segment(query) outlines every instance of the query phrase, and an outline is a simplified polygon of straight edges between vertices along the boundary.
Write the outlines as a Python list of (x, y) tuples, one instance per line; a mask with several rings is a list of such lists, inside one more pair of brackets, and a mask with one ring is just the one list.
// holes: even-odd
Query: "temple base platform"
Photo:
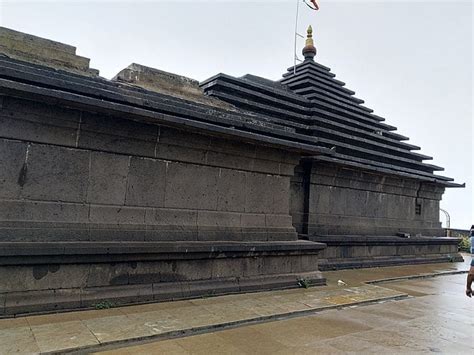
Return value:
[(318, 235), (313, 235), (309, 236), (299, 236), (312, 241), (326, 244), (327, 248), (321, 251), (319, 258), (319, 270), (330, 270), (354, 268), (380, 267), (387, 266), (412, 264), (431, 263), (452, 262), (463, 261), (462, 256), (458, 252), (458, 247), (459, 239), (455, 238), (437, 237), (412, 237), (408, 238), (393, 236), (369, 236), (335, 235), (326, 236)]
[(183, 299), (224, 294), (300, 287), (302, 282), (305, 286), (324, 285), (325, 279), (318, 270), (318, 253), (324, 248), (324, 244), (306, 241), (280, 242), (132, 242), (112, 243), (86, 242), (24, 243), (20, 242), (0, 243), (0, 316), (11, 316), (16, 314), (46, 312), (55, 310), (99, 307), (104, 304), (117, 305)]

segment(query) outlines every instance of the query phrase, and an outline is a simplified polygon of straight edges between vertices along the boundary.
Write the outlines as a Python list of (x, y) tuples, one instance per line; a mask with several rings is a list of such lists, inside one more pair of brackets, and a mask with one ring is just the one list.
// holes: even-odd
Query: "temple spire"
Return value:
[(313, 32), (311, 25), (310, 25), (307, 30), (307, 37), (306, 41), (305, 46), (302, 51), (302, 53), (305, 59), (305, 61), (312, 60), (315, 56), (317, 52), (314, 43), (312, 36), (312, 32)]

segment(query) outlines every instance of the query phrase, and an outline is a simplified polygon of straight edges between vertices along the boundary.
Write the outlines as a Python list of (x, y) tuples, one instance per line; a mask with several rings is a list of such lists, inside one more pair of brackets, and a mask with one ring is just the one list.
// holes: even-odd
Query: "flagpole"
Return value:
[(296, 74), (296, 70), (297, 54), (297, 48), (298, 24), (299, 8), (299, 4), (300, 0), (296, 0), (296, 16), (295, 23), (294, 42), (294, 71), (293, 69), (294, 74)]

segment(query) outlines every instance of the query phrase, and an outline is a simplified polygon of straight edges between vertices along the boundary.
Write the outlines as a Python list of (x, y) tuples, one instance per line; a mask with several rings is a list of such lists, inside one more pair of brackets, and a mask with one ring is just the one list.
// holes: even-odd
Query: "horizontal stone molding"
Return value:
[(315, 286), (324, 285), (325, 281), (320, 272), (302, 272), (295, 274), (284, 274), (249, 277), (233, 277), (208, 280), (201, 280), (182, 282), (173, 282), (153, 283), (141, 285), (126, 285), (102, 287), (93, 287), (82, 289), (69, 289), (43, 290), (24, 292), (13, 292), (6, 294), (0, 294), (0, 298), (3, 302), (0, 308), (0, 318), (23, 314), (52, 312), (60, 310), (69, 310), (81, 308), (94, 308), (96, 304), (106, 300), (117, 305), (121, 305), (167, 301), (195, 298), (246, 292), (268, 291), (278, 289), (294, 288), (299, 279), (304, 279), (308, 285)]
[(464, 261), (458, 251), (458, 245), (459, 239), (455, 238), (437, 237), (412, 237), (408, 238), (388, 236), (360, 236), (346, 235), (316, 236), (308, 236), (309, 240), (320, 242), (326, 244), (327, 248), (321, 251), (319, 267), (323, 270), (354, 268), (376, 267), (413, 264)]
[[(0, 242), (0, 265), (47, 264), (53, 263), (55, 257), (58, 263), (78, 263), (80, 259), (86, 262), (91, 262), (90, 258), (96, 262), (130, 261), (140, 257), (146, 260), (172, 260), (176, 258), (185, 259), (216, 257), (217, 258), (226, 258), (230, 255), (250, 257), (265, 253), (276, 254), (280, 253), (311, 254), (316, 254), (321, 250), (325, 248), (325, 244), (299, 240), (298, 241), (260, 242), (225, 242), (221, 241), (205, 242), (125, 242), (121, 243), (109, 242), (90, 242), (84, 243), (78, 242), (56, 243), (8, 242)], [(77, 259), (71, 257), (76, 255)]]
[(346, 235), (333, 235), (327, 236), (315, 235), (310, 237), (310, 239), (319, 242), (324, 243), (328, 246), (357, 245), (377, 245), (382, 247), (392, 245), (457, 245), (460, 240), (459, 238), (439, 237), (429, 237), (425, 236), (417, 237), (379, 236)]
[(120, 304), (190, 298), (204, 295), (269, 290), (269, 289), (298, 287), (298, 280), (305, 279), (310, 285), (322, 285), (326, 281), (317, 269), (319, 252), (324, 248), (324, 244), (305, 241), (288, 242), (228, 242), (128, 243), (0, 243), (0, 300), (0, 316), (31, 312), (88, 307), (102, 300)]

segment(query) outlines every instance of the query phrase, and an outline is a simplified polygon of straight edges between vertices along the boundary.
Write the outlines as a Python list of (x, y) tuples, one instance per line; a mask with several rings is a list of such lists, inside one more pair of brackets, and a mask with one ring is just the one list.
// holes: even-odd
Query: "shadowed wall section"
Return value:
[[(413, 235), (438, 236), (444, 236), (444, 232), (439, 221), (439, 204), (444, 188), (431, 184), (353, 169), (325, 163), (313, 163), (308, 169), (301, 165), (296, 168), (296, 173), (291, 182), (292, 198), (291, 209), (294, 223), (299, 233), (322, 235), (394, 235), (398, 233), (405, 233)], [(304, 194), (306, 188), (309, 194)]]

